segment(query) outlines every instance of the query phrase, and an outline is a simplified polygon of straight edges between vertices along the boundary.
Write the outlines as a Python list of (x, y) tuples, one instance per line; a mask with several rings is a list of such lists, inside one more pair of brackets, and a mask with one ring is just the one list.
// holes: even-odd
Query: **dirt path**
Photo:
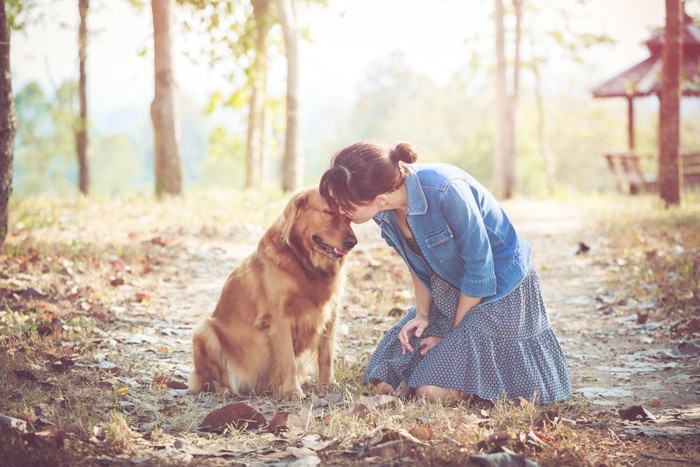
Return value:
[[(534, 262), (540, 276), (552, 321), (568, 359), (576, 397), (584, 397), (605, 411), (640, 405), (661, 416), (676, 414), (697, 404), (700, 399), (698, 358), (676, 359), (664, 357), (663, 351), (674, 349), (679, 342), (672, 342), (662, 324), (652, 322), (636, 325), (636, 314), (640, 305), (631, 298), (623, 305), (606, 284), (606, 278), (615, 273), (599, 258), (606, 253), (591, 235), (587, 212), (565, 203), (516, 201), (505, 205), (518, 229), (534, 247)], [(194, 323), (211, 313), (226, 275), (254, 248), (263, 229), (256, 227), (246, 227), (222, 234), (166, 236), (161, 242), (161, 254), (167, 259), (154, 266), (154, 273), (160, 280), (131, 284), (132, 289), (121, 290), (125, 294), (143, 293), (148, 296), (146, 303), (118, 309), (113, 349), (133, 363), (133, 370), (142, 372), (142, 381), (151, 381), (155, 375), (163, 374), (185, 382), (191, 366), (190, 332)], [(404, 269), (395, 256), (387, 256), (373, 225), (363, 225), (356, 229), (361, 244), (349, 259), (346, 316), (339, 336), (343, 359), (355, 362), (371, 351), (377, 339), (397, 318), (378, 315), (354, 296), (367, 294), (367, 281), (378, 280), (369, 276), (361, 277), (363, 270), (376, 268), (380, 256), (391, 264), (382, 263), (381, 269), (396, 271)], [(647, 434), (700, 436), (700, 428), (697, 423), (663, 428)], [(397, 272), (396, 280), (387, 282), (384, 288), (394, 287), (392, 294), (404, 302), (411, 297), (405, 294), (406, 277)], [(375, 327), (375, 334), (368, 336), (359, 328), (369, 322)], [(581, 241), (591, 248), (586, 254), (576, 254)]]

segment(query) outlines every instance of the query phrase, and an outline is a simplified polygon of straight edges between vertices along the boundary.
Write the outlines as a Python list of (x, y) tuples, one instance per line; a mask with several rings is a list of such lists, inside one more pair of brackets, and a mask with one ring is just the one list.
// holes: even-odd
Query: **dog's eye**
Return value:
[(328, 209), (324, 209), (324, 213), (331, 216), (335, 216), (337, 213), (338, 212)]

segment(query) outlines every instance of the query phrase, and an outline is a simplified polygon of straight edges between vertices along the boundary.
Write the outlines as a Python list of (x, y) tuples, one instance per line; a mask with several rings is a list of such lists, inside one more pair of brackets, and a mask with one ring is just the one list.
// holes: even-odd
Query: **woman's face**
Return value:
[(381, 210), (376, 200), (366, 204), (352, 205), (352, 207), (346, 210), (341, 209), (341, 212), (349, 218), (354, 224), (361, 224), (370, 220)]

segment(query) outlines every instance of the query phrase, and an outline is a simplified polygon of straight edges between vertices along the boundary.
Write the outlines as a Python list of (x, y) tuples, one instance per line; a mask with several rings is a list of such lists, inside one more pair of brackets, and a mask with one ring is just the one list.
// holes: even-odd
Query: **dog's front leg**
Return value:
[(297, 376), (297, 365), (293, 341), (293, 327), (291, 322), (286, 319), (282, 319), (270, 328), (269, 341), (272, 366), (271, 384), (274, 390), (282, 394), (288, 399), (301, 398), (305, 397)]
[(321, 334), (318, 345), (318, 354), (319, 382), (323, 384), (331, 383), (335, 383), (334, 376), (335, 343), (336, 323), (340, 304), (336, 301), (332, 301), (328, 306), (330, 315), (330, 318)]

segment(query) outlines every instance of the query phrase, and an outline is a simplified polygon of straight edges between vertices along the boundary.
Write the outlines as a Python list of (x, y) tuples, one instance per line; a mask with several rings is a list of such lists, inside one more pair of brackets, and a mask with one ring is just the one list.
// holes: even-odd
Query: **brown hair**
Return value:
[(406, 171), (402, 164), (409, 164), (415, 162), (418, 157), (417, 153), (409, 143), (399, 143), (393, 149), (384, 144), (367, 142), (359, 142), (345, 148), (333, 156), (330, 167), (322, 176), (319, 185), (320, 192), (329, 204), (336, 205), (345, 210), (350, 210), (352, 205), (358, 205), (365, 204), (371, 201), (378, 195), (396, 190), (403, 184)]

